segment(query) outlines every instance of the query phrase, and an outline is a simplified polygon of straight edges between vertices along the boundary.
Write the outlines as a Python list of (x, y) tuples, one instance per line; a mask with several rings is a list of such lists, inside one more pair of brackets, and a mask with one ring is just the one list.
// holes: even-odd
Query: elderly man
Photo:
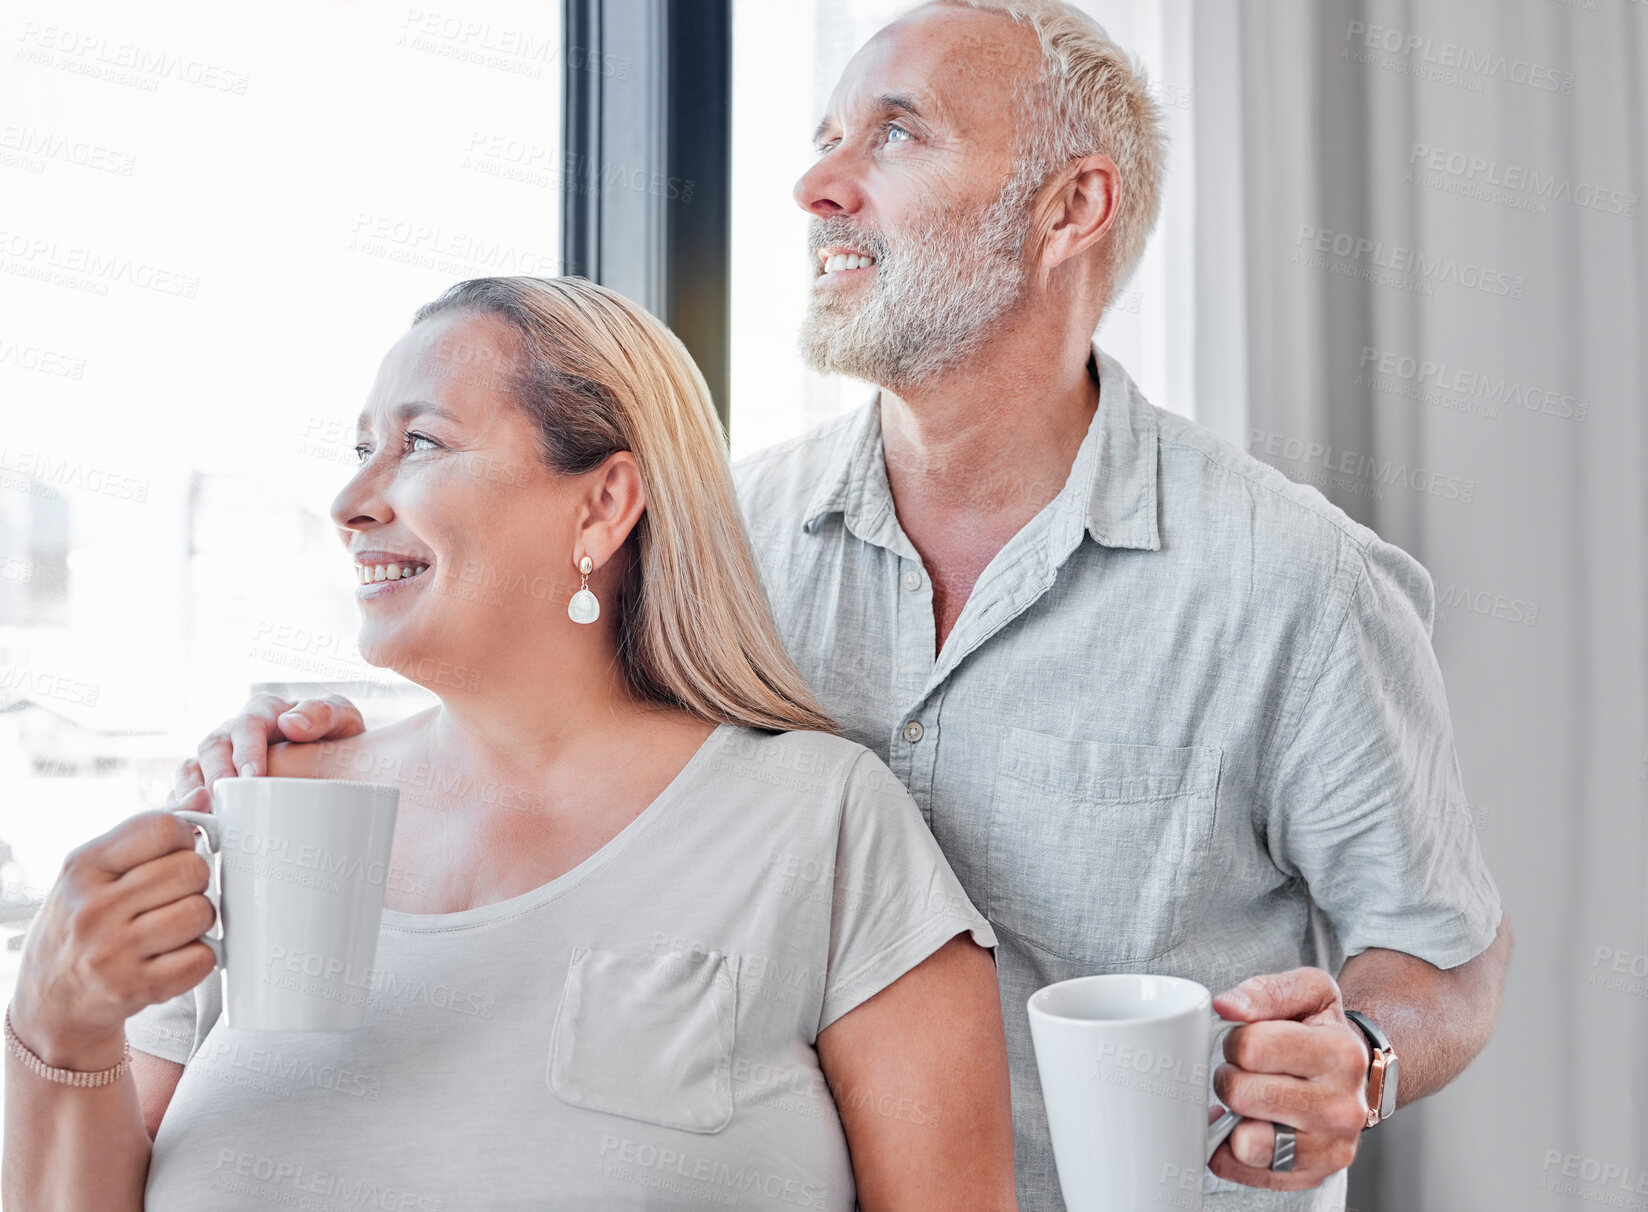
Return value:
[[(817, 131), (818, 158), (794, 190), (810, 216), (814, 277), (801, 348), (811, 366), (880, 386), (865, 407), (737, 465), (739, 491), (777, 620), (803, 672), (852, 738), (874, 749), (908, 785), (973, 900), (992, 920), (1011, 1058), (1020, 1204), (1028, 1212), (1062, 1207), (1024, 1009), (1036, 987), (1082, 973), (1144, 971), (1182, 975), (1222, 990), (1216, 1009), (1250, 1024), (1229, 1034), (1215, 1086), (1244, 1120), (1211, 1162), (1210, 1207), (1339, 1209), (1362, 1128), (1451, 1081), (1487, 1042), (1497, 1016), (1511, 937), (1466, 811), (1440, 676), (1429, 642), (1432, 584), (1419, 564), (1305, 488), (1181, 418), (1154, 408), (1091, 336), (1140, 256), (1157, 211), (1163, 150), (1157, 111), (1128, 59), (1088, 17), (1056, 0), (938, 0), (880, 31), (849, 63)], [(263, 698), (211, 736), (181, 775), (182, 786), (259, 766), (268, 739), (312, 740), (359, 731), (360, 716), (340, 699), (291, 704)]]

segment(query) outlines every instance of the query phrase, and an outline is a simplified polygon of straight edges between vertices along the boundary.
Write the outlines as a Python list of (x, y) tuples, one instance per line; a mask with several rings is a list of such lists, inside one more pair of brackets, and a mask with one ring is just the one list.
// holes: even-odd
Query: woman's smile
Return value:
[(357, 579), (356, 601), (375, 600), (392, 594), (406, 587), (408, 582), (421, 579), (431, 566), (429, 562), (420, 559), (383, 552), (368, 551), (357, 554), (354, 568)]

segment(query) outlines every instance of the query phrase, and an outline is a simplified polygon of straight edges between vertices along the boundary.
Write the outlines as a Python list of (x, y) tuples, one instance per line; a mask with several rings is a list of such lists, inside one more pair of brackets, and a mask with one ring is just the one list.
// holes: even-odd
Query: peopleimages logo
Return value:
[(1468, 586), (1450, 585), (1436, 591), (1436, 607), (1438, 621), (1446, 621), (1450, 613), (1457, 609), (1482, 616), (1491, 617), (1529, 626), (1536, 625), (1539, 615), (1539, 604), (1492, 591), (1473, 590)]
[(1420, 467), (1411, 467), (1396, 460), (1380, 460), (1372, 456), (1261, 429), (1252, 429), (1249, 438), (1249, 452), (1281, 458), (1286, 461), (1321, 467), (1324, 471), (1340, 473), (1389, 485), (1399, 484), (1416, 492), (1469, 503), (1474, 500), (1476, 485), (1475, 480), (1442, 474)]
[[(55, 160), (77, 166), (130, 177), (135, 169), (135, 156), (83, 140), (73, 140), (57, 134), (15, 124), (8, 124), (0, 128), (0, 151), (15, 153), (27, 162), (32, 171), (43, 171), (46, 162)], [(0, 163), (7, 162), (1, 156)]]
[(1394, 390), (1390, 380), (1483, 401), (1495, 405), (1579, 421), (1586, 421), (1590, 404), (1586, 399), (1516, 382), (1506, 375), (1496, 375), (1376, 347), (1364, 346), (1360, 355), (1358, 385), (1384, 391)]
[[(1347, 46), (1341, 57), (1351, 57), (1350, 48), (1400, 57), (1411, 65), (1457, 72), (1479, 79), (1496, 79), (1566, 96), (1572, 94), (1575, 82), (1573, 73), (1493, 51), (1410, 33), (1394, 27), (1349, 20), (1344, 39)], [(1360, 61), (1368, 61), (1368, 56), (1357, 56)]]
[(107, 294), (111, 283), (155, 291), (192, 300), (196, 297), (200, 283), (199, 277), (116, 254), (78, 245), (63, 245), (59, 241), (10, 230), (0, 230), (0, 267), (18, 276), (42, 279), (99, 294)]
[[(720, 1187), (730, 1194), (759, 1196), (772, 1203), (780, 1202), (803, 1207), (822, 1208), (826, 1206), (827, 1188), (815, 1180), (793, 1177), (761, 1169), (753, 1164), (732, 1164), (722, 1158), (606, 1133), (601, 1139), (598, 1171), (605, 1174), (616, 1164), (713, 1188)], [(711, 1190), (687, 1187), (678, 1193), (701, 1202), (711, 1196)], [(624, 1178), (629, 1177), (620, 1171), (608, 1176)]]
[(1298, 250), (1330, 255), (1359, 265), (1365, 260), (1367, 264), (1397, 274), (1407, 275), (1429, 284), (1450, 284), (1499, 296), (1519, 299), (1523, 297), (1526, 281), (1524, 277), (1453, 257), (1434, 255), (1367, 237), (1300, 224), (1294, 241)]
[(1413, 141), (1410, 148), (1409, 172), (1416, 167), (1436, 173), (1444, 173), (1463, 182), (1523, 194), (1549, 202), (1566, 202), (1578, 207), (1626, 217), (1636, 217), (1640, 196), (1553, 174), (1543, 174), (1539, 170), (1489, 159), (1460, 151)]
[[(0, 487), (21, 487), (28, 491), (30, 483), (39, 485), (38, 495), (53, 495), (55, 488), (69, 488), (139, 504), (146, 503), (150, 482), (67, 458), (29, 450), (13, 450), (0, 443)], [(29, 484), (15, 485), (4, 472), (28, 478)]]
[(264, 1085), (270, 1093), (281, 1090), (281, 1096), (289, 1097), (293, 1087), (324, 1090), (369, 1101), (379, 1101), (383, 1083), (378, 1076), (315, 1060), (311, 1056), (213, 1034), (202, 1043), (195, 1059), (217, 1072), (204, 1073), (208, 1078), (221, 1081), (229, 1070), (269, 1079)]
[(480, 273), (555, 276), (561, 272), (561, 262), (553, 256), (480, 234), (446, 230), (442, 227), (364, 210), (357, 217), (346, 249), (471, 277)]
[[(1611, 1206), (1634, 1208), (1648, 1206), (1648, 1202), (1629, 1198), (1638, 1195), (1648, 1196), (1648, 1172), (1622, 1164), (1555, 1149), (1546, 1149), (1539, 1188), (1579, 1196), (1589, 1202), (1607, 1203)], [(1572, 1179), (1591, 1186), (1592, 1190), (1584, 1190)], [(1571, 1180), (1562, 1184), (1561, 1179)]]
[(240, 95), (246, 93), (250, 75), (221, 65), (130, 42), (113, 41), (104, 35), (30, 21), (24, 23), (18, 41), (22, 44), (16, 59), (66, 69), (78, 74), (156, 91), (160, 81), (169, 80)]
[(373, 886), (384, 885), (391, 890), (412, 887), (404, 882), (408, 877), (400, 865), (365, 861), (355, 854), (337, 853), (326, 847), (311, 843), (298, 843), (288, 837), (276, 837), (234, 827), (223, 830), (222, 850), (226, 857), (239, 857), (280, 864), (326, 877), (340, 877), (344, 879), (361, 879)]
[(444, 1212), (446, 1205), (442, 1199), (327, 1169), (318, 1169), (298, 1161), (220, 1148), (216, 1168), (208, 1186), (264, 1202), (330, 1210), (349, 1206), (376, 1209), (380, 1212)]
[(97, 707), (101, 684), (84, 683), (59, 674), (37, 671), (26, 666), (0, 665), (0, 706), (8, 705), (22, 698), (51, 699), (89, 708)]
[(7, 365), (55, 377), (62, 377), (78, 381), (84, 378), (85, 359), (78, 356), (33, 345), (25, 345), (0, 335), (0, 365)]
[(1648, 996), (1648, 955), (1600, 945), (1595, 950), (1591, 971), (1586, 981), (1588, 985), (1639, 996)]

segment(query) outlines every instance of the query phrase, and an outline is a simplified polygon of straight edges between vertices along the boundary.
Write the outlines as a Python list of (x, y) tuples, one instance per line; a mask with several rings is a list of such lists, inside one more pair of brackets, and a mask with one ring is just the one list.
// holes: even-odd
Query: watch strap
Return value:
[(1357, 1011), (1346, 1010), (1346, 1018), (1358, 1028), (1368, 1040), (1370, 1049), (1370, 1062), (1366, 1097), (1368, 1109), (1364, 1127), (1373, 1127), (1389, 1116), (1394, 1109), (1394, 1098), (1386, 1096), (1395, 1094), (1397, 1074), (1397, 1057), (1387, 1035), (1367, 1016)]
[(1372, 1048), (1385, 1051), (1394, 1051), (1389, 1039), (1377, 1025), (1363, 1013), (1355, 1010), (1345, 1010), (1345, 1017), (1357, 1026), (1369, 1040)]

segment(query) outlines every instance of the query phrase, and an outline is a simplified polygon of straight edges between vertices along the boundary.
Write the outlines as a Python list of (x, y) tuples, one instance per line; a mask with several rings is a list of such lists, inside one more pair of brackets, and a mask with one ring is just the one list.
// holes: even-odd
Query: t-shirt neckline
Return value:
[(604, 845), (570, 869), (539, 886), (504, 900), (449, 913), (419, 914), (385, 908), (382, 914), (382, 928), (400, 932), (435, 932), (470, 928), (511, 917), (539, 906), (559, 896), (607, 865), (681, 798), (728, 731), (738, 728), (734, 723), (720, 723), (652, 802)]

